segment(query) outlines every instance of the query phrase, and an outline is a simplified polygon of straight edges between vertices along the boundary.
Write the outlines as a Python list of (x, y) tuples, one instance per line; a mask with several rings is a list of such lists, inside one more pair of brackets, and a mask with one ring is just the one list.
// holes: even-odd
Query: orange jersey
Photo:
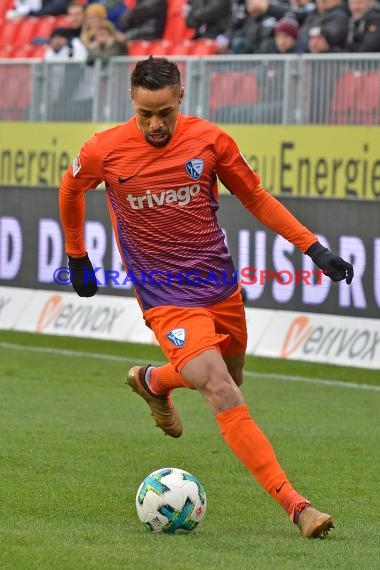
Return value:
[(216, 216), (218, 207), (217, 178), (266, 226), (286, 238), (304, 252), (318, 238), (295, 218), (292, 214), (261, 186), (259, 177), (244, 160), (235, 141), (219, 127), (203, 119), (179, 114), (175, 130), (169, 143), (163, 148), (154, 147), (146, 141), (134, 117), (125, 123), (97, 134), (86, 142), (78, 155), (63, 177), (60, 189), (60, 207), (68, 254), (79, 257), (85, 255), (84, 230), (84, 193), (104, 181), (110, 214), (121, 257), (138, 294), (143, 310), (163, 305), (192, 306), (211, 306), (229, 297), (236, 289), (236, 273)]

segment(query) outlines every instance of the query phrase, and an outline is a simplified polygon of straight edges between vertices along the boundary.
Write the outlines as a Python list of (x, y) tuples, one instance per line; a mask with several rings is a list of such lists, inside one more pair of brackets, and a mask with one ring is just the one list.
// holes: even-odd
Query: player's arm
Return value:
[(71, 278), (72, 286), (79, 296), (88, 297), (93, 296), (98, 290), (96, 280), (92, 275), (93, 267), (87, 254), (84, 236), (85, 204), (85, 194), (88, 190), (96, 188), (103, 179), (101, 162), (97, 150), (96, 138), (92, 137), (83, 147), (62, 178), (59, 190), (59, 205), (61, 221), (65, 238), (65, 250), (68, 256), (68, 264), (71, 271)]
[(242, 156), (236, 143), (229, 135), (221, 131), (216, 142), (218, 161), (216, 172), (222, 182), (263, 225), (282, 236), (312, 258), (315, 264), (321, 269), (334, 281), (346, 279), (347, 284), (351, 283), (353, 276), (353, 269), (352, 265), (333, 253), (318, 242), (318, 238), (307, 228), (283, 205), (272, 195), (263, 188), (259, 176), (253, 171)]

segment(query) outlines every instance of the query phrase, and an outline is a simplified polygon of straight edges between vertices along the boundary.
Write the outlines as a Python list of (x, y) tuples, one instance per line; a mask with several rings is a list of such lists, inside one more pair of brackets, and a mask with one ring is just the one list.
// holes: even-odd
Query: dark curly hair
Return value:
[(133, 71), (131, 77), (131, 90), (140, 87), (154, 91), (168, 87), (181, 87), (181, 81), (180, 72), (177, 65), (163, 57), (157, 57), (149, 56), (149, 58), (138, 62)]

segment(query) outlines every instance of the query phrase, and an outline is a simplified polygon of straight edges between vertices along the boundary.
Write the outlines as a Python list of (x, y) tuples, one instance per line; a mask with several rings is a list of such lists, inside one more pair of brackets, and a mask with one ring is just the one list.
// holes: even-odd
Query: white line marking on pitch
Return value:
[[(97, 353), (47, 347), (41, 347), (22, 345), (4, 342), (0, 342), (0, 348), (42, 353), (47, 353), (65, 356), (78, 357), (84, 357), (94, 359), (118, 362), (132, 363), (138, 365), (143, 365), (147, 363), (147, 359), (140, 359), (102, 353)], [(319, 385), (334, 386), (342, 388), (365, 390), (376, 392), (380, 392), (380, 386), (365, 384), (348, 382), (336, 380), (315, 378), (300, 376), (271, 373), (245, 371), (244, 375), (250, 377), (261, 379), (270, 379), (289, 382), (298, 382)], [(164, 361), (157, 361), (149, 359), (149, 363), (153, 365), (159, 365), (164, 364)]]

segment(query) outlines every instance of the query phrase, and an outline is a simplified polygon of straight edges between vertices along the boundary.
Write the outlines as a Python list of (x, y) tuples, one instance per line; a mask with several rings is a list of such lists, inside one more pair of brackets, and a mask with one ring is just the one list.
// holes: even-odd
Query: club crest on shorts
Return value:
[(180, 348), (184, 346), (186, 339), (186, 333), (184, 328), (177, 328), (173, 329), (166, 335), (170, 342), (175, 346)]
[(202, 174), (204, 167), (204, 160), (199, 158), (195, 158), (186, 162), (185, 165), (186, 170), (190, 177), (195, 180), (198, 180)]

